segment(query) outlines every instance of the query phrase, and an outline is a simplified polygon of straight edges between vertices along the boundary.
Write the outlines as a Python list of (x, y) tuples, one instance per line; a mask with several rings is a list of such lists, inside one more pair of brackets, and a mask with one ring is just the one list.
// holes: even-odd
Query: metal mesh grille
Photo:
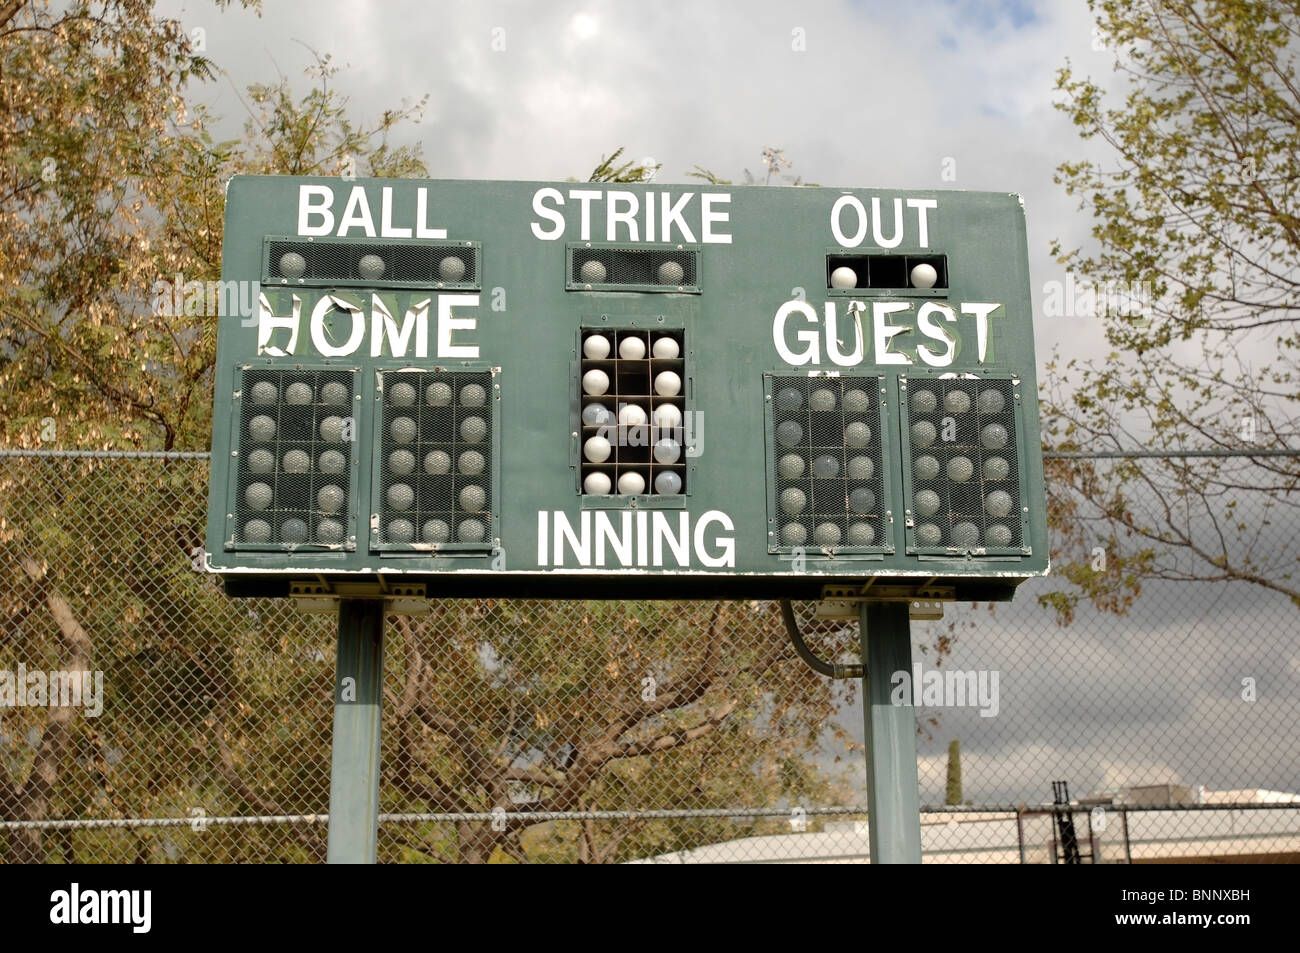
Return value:
[(478, 287), (478, 246), (461, 242), (393, 244), (379, 244), (371, 242), (347, 242), (267, 240), (267, 278), (284, 284), (329, 283), (337, 282), (414, 284), (437, 287)]
[(991, 552), (1021, 552), (1024, 546), (1015, 419), (1016, 381), (952, 378), (931, 380), (913, 379), (902, 383), (904, 438), (910, 446), (909, 495), (909, 552), (985, 549)]
[(237, 490), (234, 508), (233, 547), (241, 549), (281, 550), (301, 546), (351, 549), (354, 544), (353, 515), (348, 508), (352, 461), (353, 431), (354, 371), (248, 368), (241, 370), (240, 397), (240, 448), (235, 461)]
[[(775, 603), (440, 599), (426, 618), (390, 617), (386, 623), (381, 862), (759, 862), (866, 859), (861, 683), (820, 679), (795, 656)], [(46, 452), (0, 453), (0, 670), (102, 670), (103, 710), (0, 704), (0, 791), (0, 863), (312, 863), (325, 861), (337, 625), (330, 615), (303, 615), (286, 600), (228, 598), (213, 576), (192, 571), (208, 507), (206, 456)], [(1068, 777), (1078, 793), (1102, 799), (1101, 859), (1127, 849), (1136, 861), (1294, 862), (1300, 853), (1300, 804), (1295, 803), (1300, 707), (1295, 658), (1296, 607), (1287, 593), (1220, 580), (1148, 580), (1122, 615), (1081, 602), (1067, 626), (1041, 602), (1067, 584), (1058, 572), (1026, 581), (1012, 604), (948, 604), (944, 620), (913, 623), (913, 658), (949, 671), (1000, 670), (1001, 706), (994, 718), (972, 708), (917, 708), (919, 794), (938, 813), (921, 814), (926, 863), (1050, 861), (1055, 856), (1050, 780)], [(1300, 540), (1257, 486), (1259, 470), (1244, 454), (1219, 476), (1241, 486), (1242, 540), (1276, 579), (1294, 565)], [(1102, 480), (1132, 465), (1152, 490), (1134, 502), (1137, 519), (1162, 508), (1186, 460), (1082, 461)], [(846, 663), (860, 658), (857, 624), (815, 620), (811, 603), (795, 603), (799, 624), (818, 656)], [(1081, 849), (1099, 828), (1096, 801), (1075, 818)], [(1063, 464), (1048, 462), (1049, 490), (1069, 494)], [(952, 788), (949, 742), (960, 738), (961, 784)], [(1211, 546), (1217, 528), (1208, 518), (1196, 525), (1194, 543)], [(1245, 678), (1258, 679), (1259, 698), (1240, 696)], [(1068, 551), (1071, 541), (1053, 526), (1052, 544)], [(577, 807), (605, 813), (546, 816)]]
[(631, 249), (580, 246), (570, 249), (568, 286), (572, 288), (597, 289), (631, 285), (648, 290), (674, 291), (698, 288), (698, 251), (682, 249)]
[(493, 447), (495, 395), (491, 372), (485, 371), (387, 371), (380, 374), (382, 404), (380, 442), (382, 458), (373, 511), (379, 514), (379, 537), (371, 541), (388, 548), (492, 549), (494, 532), (492, 479), (495, 464)]
[(825, 548), (887, 548), (889, 543), (885, 511), (887, 503), (882, 466), (879, 399), (881, 378), (844, 376), (832, 378), (777, 376), (770, 379), (772, 432), (769, 444), (769, 483), (775, 490), (769, 515), (771, 548), (783, 550), (807, 545)]
[(637, 329), (605, 329), (584, 333), (578, 385), (581, 403), (581, 451), (580, 482), (584, 495), (639, 494), (677, 495), (687, 491), (687, 416), (684, 331), (679, 329), (648, 331)]

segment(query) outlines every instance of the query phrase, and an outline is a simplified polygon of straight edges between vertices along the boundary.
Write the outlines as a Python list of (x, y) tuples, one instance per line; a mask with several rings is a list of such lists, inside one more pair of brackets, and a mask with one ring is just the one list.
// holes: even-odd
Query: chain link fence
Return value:
[[(775, 602), (597, 602), (476, 599), (436, 601), (426, 615), (388, 619), (379, 856), (387, 862), (670, 862), (855, 861), (868, 855), (859, 685), (816, 676), (793, 652)], [(0, 860), (7, 862), (319, 862), (325, 859), (332, 722), (334, 618), (300, 613), (289, 601), (232, 600), (192, 563), (203, 541), (208, 455), (0, 451)], [(1242, 583), (1151, 582), (1123, 616), (1079, 607), (1068, 626), (1037, 599), (1065, 584), (1051, 576), (1027, 582), (1010, 605), (949, 605), (942, 622), (913, 622), (924, 856), (927, 862), (1293, 860), (1300, 856), (1300, 625), (1300, 612), (1285, 594)], [(816, 618), (807, 604), (798, 613), (813, 649), (826, 659), (857, 661), (857, 626)], [(1248, 501), (1236, 516), (1261, 523), (1253, 546), (1294, 557), (1295, 525)], [(1052, 806), (1052, 781), (1073, 786), (1066, 804)]]

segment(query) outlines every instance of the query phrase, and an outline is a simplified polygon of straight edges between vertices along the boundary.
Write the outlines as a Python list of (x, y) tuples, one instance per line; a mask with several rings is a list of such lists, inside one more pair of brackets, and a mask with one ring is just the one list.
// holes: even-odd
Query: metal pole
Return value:
[(898, 706), (891, 701), (894, 673), (907, 673), (907, 685), (912, 682), (909, 605), (905, 602), (863, 602), (860, 609), (860, 635), (865, 666), (863, 705), (866, 743), (870, 857), (872, 863), (921, 864), (919, 795), (912, 692)]
[(341, 599), (339, 603), (338, 634), (327, 863), (374, 863), (376, 859), (380, 769), (384, 616), (384, 601), (379, 599)]

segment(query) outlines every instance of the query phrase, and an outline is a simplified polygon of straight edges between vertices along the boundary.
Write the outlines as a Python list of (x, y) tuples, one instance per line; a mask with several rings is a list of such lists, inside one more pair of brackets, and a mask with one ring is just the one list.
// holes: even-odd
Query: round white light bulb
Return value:
[(936, 269), (928, 263), (919, 263), (911, 269), (910, 277), (912, 286), (919, 289), (928, 289), (933, 287), (937, 281), (938, 277)]
[(814, 530), (814, 540), (818, 545), (825, 546), (833, 546), (840, 543), (842, 536), (842, 532), (839, 526), (833, 523), (823, 523), (816, 526)]
[(961, 390), (954, 390), (945, 395), (944, 400), (944, 407), (947, 412), (951, 414), (963, 414), (969, 411), (971, 406), (971, 400), (969, 394)]
[(654, 482), (654, 486), (657, 493), (668, 495), (680, 493), (682, 488), (682, 481), (680, 476), (674, 471), (662, 471), (656, 475)]
[(477, 451), (470, 450), (461, 453), (458, 459), (458, 469), (463, 474), (473, 476), (481, 474), (484, 470), (486, 465), (486, 458)]
[(273, 490), (269, 484), (262, 482), (253, 482), (245, 489), (245, 501), (250, 508), (256, 510), (263, 510), (270, 506), (273, 498)]
[(311, 403), (313, 396), (312, 388), (308, 384), (301, 382), (296, 382), (291, 384), (286, 388), (285, 395), (285, 403), (292, 405), (307, 405)]
[[(340, 442), (343, 438), (345, 426), (344, 418), (336, 416), (327, 416), (320, 422), (319, 429), (322, 440), (329, 442)], [(410, 439), (414, 439), (414, 422), (407, 418), (397, 418), (409, 422), (411, 429)], [(407, 442), (398, 437), (399, 442)]]
[(617, 484), (619, 493), (625, 495), (632, 495), (644, 493), (646, 486), (644, 477), (639, 473), (633, 471), (622, 474), (618, 479)]
[(675, 261), (667, 261), (660, 265), (657, 270), (658, 283), (664, 285), (681, 285), (683, 281), (685, 273), (681, 264)]
[(646, 348), (645, 341), (640, 337), (630, 336), (623, 338), (619, 345), (619, 353), (620, 357), (626, 360), (639, 360), (644, 358), (646, 354)]
[[(413, 542), (415, 533), (415, 525), (409, 520), (400, 518), (392, 521), (388, 524), (388, 542), (403, 544)], [(325, 524), (333, 521), (322, 521), (318, 528), (318, 536), (322, 536), (326, 532), (330, 530)]]
[(807, 539), (807, 530), (805, 526), (799, 523), (790, 523), (783, 526), (781, 533), (781, 541), (783, 545), (790, 546), (796, 546), (803, 545)]
[(342, 541), (344, 534), (343, 524), (339, 521), (334, 519), (321, 519), (317, 525), (317, 539), (323, 542), (333, 543)]
[(413, 488), (404, 482), (391, 485), (386, 492), (386, 499), (390, 508), (395, 510), (404, 511), (408, 509), (414, 504), (415, 496)]
[(804, 458), (797, 454), (790, 453), (782, 456), (778, 462), (778, 472), (783, 479), (792, 480), (797, 479), (802, 476), (805, 468)]
[(482, 510), (486, 502), (486, 493), (482, 487), (475, 485), (469, 485), (462, 488), (458, 495), (458, 500), (463, 511), (470, 512), (478, 512)]
[(273, 471), (275, 467), (275, 458), (272, 453), (264, 449), (255, 449), (248, 455), (248, 471), (255, 473), (269, 473)]
[(325, 513), (336, 513), (342, 510), (346, 501), (346, 495), (342, 488), (332, 484), (321, 487), (317, 494), (318, 509)]
[(841, 266), (834, 269), (831, 273), (830, 280), (832, 288), (839, 289), (855, 288), (857, 285), (857, 275), (854, 269), (847, 266)]
[(670, 438), (664, 438), (655, 443), (653, 454), (656, 461), (661, 464), (672, 464), (677, 462), (681, 454), (681, 446), (677, 441)]
[(303, 256), (295, 252), (287, 252), (280, 257), (279, 262), (280, 271), (283, 276), (290, 279), (297, 279), (305, 273), (306, 267), (306, 262)]
[(443, 280), (452, 282), (459, 281), (464, 275), (466, 271), (466, 264), (459, 256), (449, 255), (441, 259), (439, 266), (439, 274)]
[(635, 427), (647, 424), (648, 416), (643, 408), (636, 404), (624, 404), (618, 409), (618, 425), (629, 427)]
[(680, 410), (675, 404), (659, 404), (654, 409), (652, 415), (654, 423), (658, 428), (671, 430), (681, 426), (683, 418)]
[(779, 498), (781, 510), (788, 515), (797, 515), (803, 512), (807, 504), (807, 496), (803, 491), (792, 486), (782, 491)]
[(295, 449), (285, 453), (283, 460), (282, 468), (285, 473), (309, 473), (311, 458), (305, 451)]
[(390, 454), (388, 461), (388, 467), (390, 472), (396, 475), (405, 476), (414, 471), (416, 461), (414, 454), (406, 450), (397, 450)]
[(593, 396), (599, 396), (606, 393), (610, 383), (608, 375), (604, 371), (597, 369), (588, 370), (583, 376), (582, 383), (584, 393)]
[(652, 354), (654, 358), (662, 360), (674, 359), (680, 356), (680, 347), (677, 341), (671, 337), (660, 337), (653, 342), (652, 349)]
[(342, 453), (335, 450), (327, 450), (322, 453), (318, 460), (318, 466), (321, 473), (341, 473), (345, 471), (347, 464), (347, 457)]
[(271, 533), (271, 526), (267, 521), (259, 519), (252, 519), (245, 525), (244, 534), (244, 540), (248, 542), (264, 542), (269, 541)]
[(845, 428), (845, 442), (847, 446), (860, 449), (869, 446), (871, 439), (871, 430), (864, 422), (852, 422)]
[(260, 441), (268, 441), (274, 439), (276, 432), (276, 423), (272, 417), (265, 415), (258, 415), (251, 419), (248, 426), (249, 434), (252, 439)]
[(874, 473), (874, 462), (870, 456), (856, 456), (850, 458), (846, 466), (846, 472), (849, 479), (858, 480), (870, 480)]
[(948, 461), (946, 470), (948, 478), (954, 482), (962, 483), (968, 481), (974, 473), (974, 467), (972, 461), (967, 456), (957, 456)]
[(614, 416), (610, 410), (601, 404), (589, 403), (582, 409), (581, 418), (584, 425), (589, 426), (604, 426), (614, 421)]
[(811, 410), (819, 412), (829, 412), (834, 410), (836, 405), (836, 395), (830, 388), (817, 388), (812, 391), (809, 396), (809, 406)]
[(449, 473), (451, 465), (451, 457), (446, 451), (434, 450), (426, 454), (424, 461), (425, 472), (431, 475), (443, 475)]
[[(390, 424), (390, 432), (394, 440), (400, 443), (408, 443), (414, 441), (417, 433), (417, 426), (415, 420), (409, 417), (402, 416), (393, 419)], [(324, 423), (322, 423), (322, 434), (324, 437)], [(341, 420), (341, 418), (327, 418), (328, 419)]]
[(348, 388), (339, 381), (329, 381), (322, 386), (321, 394), (322, 402), (329, 405), (344, 406), (350, 402), (350, 393)]
[(682, 382), (680, 376), (673, 371), (662, 371), (654, 378), (654, 387), (656, 394), (666, 397), (676, 396), (680, 393)]
[(482, 440), (487, 434), (487, 425), (483, 418), (476, 416), (469, 416), (464, 419), (460, 425), (459, 432), (462, 440), (469, 443), (476, 443)]

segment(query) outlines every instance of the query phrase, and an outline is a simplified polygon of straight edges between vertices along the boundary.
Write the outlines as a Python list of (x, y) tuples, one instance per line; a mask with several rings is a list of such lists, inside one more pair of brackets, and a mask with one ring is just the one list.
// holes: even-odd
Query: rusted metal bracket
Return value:
[(332, 582), (324, 579), (318, 581), (290, 583), (289, 594), (298, 610), (307, 614), (337, 614), (339, 599), (374, 599), (383, 601), (385, 614), (424, 615), (429, 613), (430, 607), (424, 584), (402, 583), (387, 583), (383, 581)]
[(956, 602), (955, 587), (928, 584), (910, 585), (878, 585), (873, 582), (862, 586), (829, 585), (822, 588), (822, 600), (817, 603), (815, 617), (825, 619), (858, 619), (860, 604), (864, 602), (904, 602), (909, 604), (909, 618), (913, 620), (940, 620), (943, 616), (943, 602)]

